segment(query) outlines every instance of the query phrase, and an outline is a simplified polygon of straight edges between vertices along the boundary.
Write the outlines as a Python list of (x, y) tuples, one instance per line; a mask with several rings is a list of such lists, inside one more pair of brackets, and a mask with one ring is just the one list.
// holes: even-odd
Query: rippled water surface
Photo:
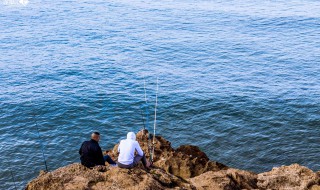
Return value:
[(212, 159), (233, 167), (259, 172), (267, 171), (276, 166), (299, 163), (316, 171), (320, 170), (320, 37), (320, 2), (311, 0), (299, 1), (258, 1), (254, 0), (212, 1), (178, 0), (152, 1), (146, 0), (80, 1), (0, 0), (0, 189), (22, 189), (27, 182), (38, 175), (39, 171), (44, 169), (42, 149), (47, 160), (49, 171), (79, 160), (78, 149), (82, 141), (88, 139), (90, 132), (96, 129), (102, 133), (101, 146), (105, 149), (111, 148), (130, 131), (138, 131), (143, 127), (145, 114), (144, 85), (145, 80), (148, 103), (148, 130), (152, 127), (157, 75), (159, 79), (157, 133), (171, 141), (174, 147), (184, 144), (198, 145)]

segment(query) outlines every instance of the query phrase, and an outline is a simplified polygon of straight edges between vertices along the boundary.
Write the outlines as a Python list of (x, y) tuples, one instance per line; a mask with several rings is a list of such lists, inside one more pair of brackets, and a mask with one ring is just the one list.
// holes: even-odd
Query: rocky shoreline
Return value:
[[(28, 183), (25, 190), (75, 190), (134, 189), (139, 190), (143, 189), (147, 190), (162, 189), (219, 190), (262, 189), (305, 190), (305, 189), (316, 190), (320, 190), (320, 171), (314, 172), (306, 167), (295, 164), (273, 168), (271, 171), (258, 174), (251, 172), (228, 167), (220, 163), (210, 160), (205, 153), (201, 151), (198, 147), (190, 145), (183, 145), (176, 149), (173, 149), (170, 142), (160, 136), (157, 136), (155, 146), (154, 168), (149, 171), (144, 170), (142, 165), (130, 170), (113, 167), (107, 167), (107, 171), (103, 172), (87, 168), (78, 163), (59, 168), (49, 173), (41, 172), (39, 176)], [(137, 139), (140, 143), (141, 147), (148, 157), (148, 130), (143, 130), (137, 133)], [(117, 144), (109, 154), (116, 159), (118, 155), (116, 154), (118, 145)]]

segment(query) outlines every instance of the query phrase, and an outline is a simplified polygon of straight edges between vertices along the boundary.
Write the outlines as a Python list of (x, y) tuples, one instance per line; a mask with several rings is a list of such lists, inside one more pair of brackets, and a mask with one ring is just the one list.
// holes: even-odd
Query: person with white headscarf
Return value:
[[(127, 139), (123, 140), (121, 140), (118, 149), (119, 154), (120, 152), (118, 159), (118, 167), (123, 168), (130, 169), (138, 165), (138, 164), (141, 160), (145, 168), (149, 169), (150, 165), (151, 165), (147, 160), (144, 153), (141, 148), (139, 144), (136, 140), (136, 136), (134, 132), (129, 132), (127, 135)], [(136, 156), (135, 152), (137, 152)]]

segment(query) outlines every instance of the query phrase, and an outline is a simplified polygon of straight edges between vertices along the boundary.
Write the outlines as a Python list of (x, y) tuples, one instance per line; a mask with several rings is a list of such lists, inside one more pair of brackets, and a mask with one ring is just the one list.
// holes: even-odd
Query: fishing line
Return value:
[(12, 180), (14, 184), (15, 190), (17, 190), (16, 182), (11, 168), (11, 163), (10, 166), (10, 172)]
[[(140, 107), (145, 110), (145, 114), (143, 118), (144, 129), (149, 129), (149, 108), (147, 96), (146, 83), (145, 77), (144, 79), (144, 104)], [(151, 162), (153, 162), (153, 157), (152, 148), (153, 150), (152, 141), (152, 135), (149, 131), (148, 133), (148, 135), (147, 144), (150, 158), (149, 156), (150, 163)]]
[(48, 169), (46, 160), (44, 152), (44, 148), (43, 143), (42, 143), (40, 134), (38, 124), (36, 118), (35, 120), (35, 115), (32, 116), (34, 116), (34, 120), (36, 125), (38, 136), (38, 138), (40, 142), (42, 154), (45, 167), (46, 171), (47, 173), (48, 171)]
[(158, 76), (157, 78), (157, 82), (156, 97), (155, 109), (154, 113), (155, 111), (154, 122), (154, 129), (153, 138), (152, 145), (153, 143), (152, 156), (151, 160), (153, 163), (154, 151), (155, 140), (156, 132), (156, 128), (157, 112), (157, 108), (158, 100), (157, 102), (158, 96)]
[(145, 111), (145, 129), (149, 127), (148, 125), (149, 121), (149, 117), (148, 106), (147, 96), (146, 89), (146, 82), (144, 79), (144, 88), (145, 102), (145, 107), (144, 105)]
[(146, 129), (145, 120), (142, 110), (143, 107), (141, 105), (140, 109), (140, 113), (142, 118), (143, 126), (143, 130), (145, 130)]

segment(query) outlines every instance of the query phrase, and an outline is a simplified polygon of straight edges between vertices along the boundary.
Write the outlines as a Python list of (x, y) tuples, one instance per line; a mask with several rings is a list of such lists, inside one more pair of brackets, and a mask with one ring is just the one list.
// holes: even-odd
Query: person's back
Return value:
[[(135, 134), (133, 132), (129, 132), (127, 135), (127, 139), (123, 140), (121, 140), (118, 149), (119, 154), (120, 152), (118, 159), (118, 166), (124, 168), (132, 168), (136, 166), (141, 159), (143, 164), (147, 169), (150, 165), (150, 163), (148, 163), (142, 150), (138, 142), (135, 140), (136, 138)], [(135, 157), (135, 152), (136, 150), (138, 154)]]
[(134, 156), (135, 151), (137, 151), (140, 156), (143, 156), (143, 152), (140, 147), (137, 141), (133, 140), (135, 139), (135, 137), (134, 133), (128, 133), (127, 138), (128, 139), (122, 140), (121, 139), (118, 149), (120, 153), (118, 158), (118, 162), (123, 163), (121, 164), (129, 165), (133, 163), (135, 154)]
[(98, 132), (94, 132), (91, 136), (91, 139), (92, 140), (83, 142), (79, 151), (81, 163), (83, 165), (90, 168), (92, 167), (99, 166), (105, 166), (105, 161), (112, 165), (116, 165), (116, 163), (112, 160), (110, 156), (107, 155), (103, 156), (101, 148), (98, 142), (100, 141), (100, 135)]
[(79, 151), (81, 163), (82, 164), (87, 167), (93, 167), (97, 165), (105, 165), (103, 158), (102, 151), (99, 145), (95, 140), (91, 139), (90, 141), (84, 141)]

